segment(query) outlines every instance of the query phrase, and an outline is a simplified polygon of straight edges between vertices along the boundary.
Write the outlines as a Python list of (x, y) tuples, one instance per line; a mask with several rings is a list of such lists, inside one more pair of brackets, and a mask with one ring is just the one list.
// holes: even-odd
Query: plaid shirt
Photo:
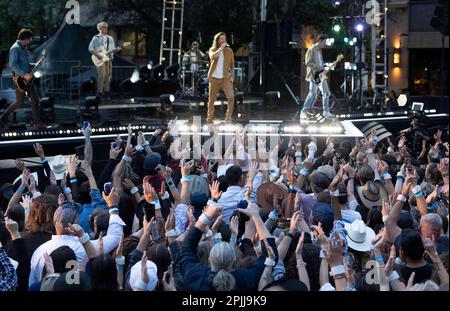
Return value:
[(0, 291), (13, 291), (16, 289), (17, 283), (17, 278), (15, 270), (8, 257), (4, 249), (0, 247)]

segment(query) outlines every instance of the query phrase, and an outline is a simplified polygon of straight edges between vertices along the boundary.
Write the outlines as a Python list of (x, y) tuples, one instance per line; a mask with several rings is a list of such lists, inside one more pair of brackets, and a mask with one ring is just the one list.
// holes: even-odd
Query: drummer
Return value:
[(191, 49), (185, 53), (183, 59), (187, 64), (188, 65), (190, 65), (189, 70), (195, 72), (199, 70), (201, 66), (207, 62), (206, 54), (203, 53), (199, 48), (199, 42), (194, 40), (191, 44)]

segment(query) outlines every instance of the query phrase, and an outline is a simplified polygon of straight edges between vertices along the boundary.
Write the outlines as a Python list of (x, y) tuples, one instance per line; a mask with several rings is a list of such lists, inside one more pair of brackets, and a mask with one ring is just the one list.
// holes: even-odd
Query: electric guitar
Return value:
[(29, 74), (31, 75), (31, 79), (28, 80), (16, 74), (14, 75), (13, 79), (16, 89), (26, 93), (29, 91), (32, 80), (35, 78), (35, 74), (40, 65), (42, 64), (44, 60), (47, 55), (47, 51), (45, 48), (42, 52), (42, 55), (35, 65), (31, 72)]
[(111, 60), (110, 58), (111, 54), (115, 53), (126, 47), (130, 46), (131, 44), (131, 42), (125, 42), (120, 46), (108, 52), (107, 52), (104, 50), (100, 52), (96, 52), (103, 58), (101, 58), (93, 53), (91, 59), (93, 60), (92, 61), (96, 67), (100, 67), (101, 66), (106, 62)]
[(322, 81), (327, 79), (328, 78), (327, 75), (329, 71), (336, 67), (336, 66), (339, 62), (343, 60), (344, 57), (343, 54), (339, 54), (336, 59), (327, 69), (319, 71), (315, 73), (313, 78), (315, 83), (319, 85)]

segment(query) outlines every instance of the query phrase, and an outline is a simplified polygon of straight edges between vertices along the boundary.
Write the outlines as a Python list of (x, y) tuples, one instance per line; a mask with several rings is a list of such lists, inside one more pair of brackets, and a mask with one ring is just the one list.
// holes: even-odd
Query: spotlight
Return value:
[(167, 67), (165, 70), (169, 79), (177, 79), (179, 68), (179, 64), (174, 64), (172, 65)]
[(41, 71), (38, 70), (34, 72), (34, 77), (37, 79), (41, 78), (43, 74)]
[(339, 21), (335, 20), (335, 21), (332, 26), (332, 30), (336, 33), (339, 33), (341, 29), (341, 23), (340, 25)]
[(355, 24), (355, 30), (358, 32), (363, 32), (365, 27), (364, 28), (364, 23), (361, 21), (357, 21)]
[(131, 82), (134, 83), (138, 82), (140, 79), (140, 72), (136, 69), (135, 69), (132, 74), (131, 78), (130, 79)]
[(95, 93), (97, 89), (97, 82), (95, 78), (94, 77), (90, 77), (89, 79), (82, 82), (81, 87), (81, 94), (85, 96), (89, 96), (95, 94)]
[(397, 102), (400, 107), (404, 107), (407, 103), (407, 96), (404, 94), (400, 94), (397, 99)]
[(326, 41), (326, 45), (328, 46), (332, 46), (334, 44), (335, 40), (334, 38), (327, 38)]
[(152, 69), (153, 65), (153, 61), (150, 60), (148, 64), (147, 63), (147, 67), (150, 71)]
[(44, 97), (40, 99), (39, 109), (40, 111), (40, 116), (42, 121), (50, 123), (55, 121), (55, 116), (54, 103), (55, 101), (53, 97)]
[(162, 94), (160, 97), (160, 101), (162, 109), (165, 110), (171, 110), (172, 108), (172, 103), (174, 102), (175, 98), (176, 97), (172, 94)]

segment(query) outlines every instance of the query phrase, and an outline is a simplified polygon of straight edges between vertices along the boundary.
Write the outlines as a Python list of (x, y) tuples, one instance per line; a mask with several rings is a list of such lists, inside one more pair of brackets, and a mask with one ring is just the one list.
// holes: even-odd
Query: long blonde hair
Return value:
[(223, 35), (227, 36), (225, 32), (220, 32), (218, 33), (214, 36), (214, 37), (211, 48), (210, 49), (210, 50), (215, 51), (219, 48), (219, 43), (218, 45), (219, 37)]

